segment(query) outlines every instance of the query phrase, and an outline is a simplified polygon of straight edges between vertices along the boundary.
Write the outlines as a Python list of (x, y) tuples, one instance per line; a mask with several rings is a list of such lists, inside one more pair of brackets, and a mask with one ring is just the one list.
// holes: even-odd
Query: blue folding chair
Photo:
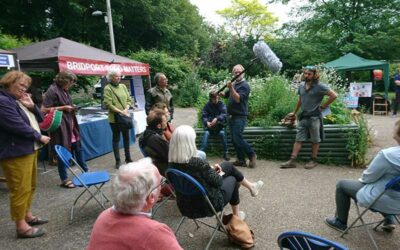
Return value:
[(147, 157), (147, 155), (144, 149), (145, 148), (143, 148), (139, 146), (139, 148), (141, 152), (144, 157)]
[[(354, 200), (357, 211), (358, 216), (350, 225), (341, 235), (341, 237), (344, 237), (345, 233), (346, 235), (350, 229), (358, 227), (364, 227), (366, 230), (375, 248), (375, 249), (379, 249), (370, 231), (369, 231), (367, 226), (373, 224), (378, 223), (374, 228), (374, 230), (378, 230), (377, 229), (383, 222), (384, 224), (385, 219), (383, 219), (377, 222), (367, 223), (365, 223), (363, 218), (361, 217), (369, 210), (373, 212), (381, 212), (374, 209), (372, 208), (387, 191), (391, 191), (400, 192), (400, 176), (396, 176), (398, 177), (393, 178), (385, 185), (385, 189), (374, 199), (368, 207), (366, 207), (360, 214), (360, 210), (356, 200)], [(394, 214), (397, 221), (400, 225), (400, 222), (398, 218), (397, 219), (397, 215), (400, 215), (400, 211), (397, 212), (399, 213)], [(359, 219), (361, 221), (361, 225), (357, 226), (354, 226)], [(400, 199), (399, 201), (396, 202), (400, 202)]]
[[(197, 196), (201, 195), (207, 203), (212, 211), (216, 219), (217, 224), (214, 226), (202, 221), (197, 218), (193, 219), (198, 229), (200, 225), (196, 222), (199, 222), (209, 227), (214, 229), (211, 238), (208, 243), (205, 249), (209, 249), (210, 246), (215, 236), (217, 231), (227, 234), (225, 227), (222, 222), (223, 210), (218, 214), (211, 202), (204, 187), (195, 179), (191, 176), (185, 173), (178, 170), (170, 168), (166, 170), (166, 176), (168, 180), (172, 185), (178, 195), (187, 196)], [(188, 217), (183, 214), (175, 232), (176, 235), (184, 221)]]
[(283, 249), (298, 250), (348, 250), (348, 248), (338, 243), (325, 239), (325, 238), (308, 233), (296, 231), (289, 231), (281, 233), (278, 237), (278, 244), (281, 250)]
[[(71, 208), (71, 214), (70, 219), (72, 222), (73, 218), (75, 205), (76, 205), (78, 201), (86, 192), (90, 194), (90, 197), (86, 201), (81, 207), (81, 209), (93, 198), (103, 209), (107, 209), (104, 204), (110, 200), (106, 196), (101, 190), (104, 184), (110, 181), (110, 177), (107, 171), (86, 172), (85, 173), (83, 169), (72, 156), (72, 154), (64, 147), (60, 145), (56, 145), (55, 150), (57, 154), (64, 165), (74, 176), (72, 183), (77, 187), (84, 188), (84, 190), (78, 195), (73, 204)], [(81, 173), (77, 174), (71, 169), (72, 166), (71, 161), (78, 167)], [(92, 187), (96, 188), (95, 193), (90, 188)], [(95, 196), (99, 194), (101, 201)], [(105, 202), (103, 202), (104, 198)]]
[[(168, 196), (164, 196), (161, 201), (158, 202), (152, 209), (152, 217), (153, 219), (155, 215), (158, 210), (169, 200), (174, 197), (176, 198), (174, 191), (170, 188), (168, 181), (165, 177), (162, 177), (161, 183), (161, 187), (167, 187), (171, 193), (172, 194)], [(145, 148), (143, 148), (139, 146), (139, 148), (141, 152), (144, 157), (148, 157), (144, 149)]]

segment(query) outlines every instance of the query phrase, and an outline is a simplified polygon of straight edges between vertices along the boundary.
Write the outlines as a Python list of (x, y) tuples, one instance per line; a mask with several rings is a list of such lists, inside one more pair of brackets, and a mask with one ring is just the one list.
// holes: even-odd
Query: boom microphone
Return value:
[(264, 41), (258, 41), (253, 47), (253, 51), (256, 57), (269, 69), (274, 73), (275, 73), (279, 72), (282, 67), (282, 63), (280, 60), (270, 48)]
[[(275, 73), (279, 72), (282, 66), (282, 64), (280, 60), (265, 42), (260, 40), (253, 46), (253, 51), (256, 57), (252, 59), (250, 64), (241, 72), (239, 74), (232, 78), (230, 82), (234, 81), (240, 76), (248, 69), (252, 66), (257, 59), (262, 63), (269, 69), (274, 73)], [(227, 85), (222, 86), (217, 92), (218, 93), (222, 92), (227, 86)]]

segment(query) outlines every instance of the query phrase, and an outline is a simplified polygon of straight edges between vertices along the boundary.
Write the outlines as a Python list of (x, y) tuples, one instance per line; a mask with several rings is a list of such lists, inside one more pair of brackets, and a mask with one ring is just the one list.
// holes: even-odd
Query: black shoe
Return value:
[(255, 153), (250, 159), (249, 163), (249, 167), (251, 168), (255, 168), (256, 166), (256, 162), (257, 156)]
[(234, 162), (233, 163), (234, 166), (243, 167), (247, 167), (247, 165), (245, 161), (239, 160), (237, 160)]
[(119, 161), (117, 161), (115, 165), (116, 169), (119, 169), (120, 165), (121, 167), (121, 162)]
[(330, 227), (338, 231), (343, 233), (347, 228), (347, 225), (343, 223), (336, 218), (337, 217), (333, 217), (331, 218), (327, 218), (325, 219), (325, 223)]
[(230, 159), (227, 153), (226, 152), (223, 156), (223, 158), (225, 161), (229, 161)]
[(133, 162), (134, 161), (130, 158), (129, 158), (124, 161), (127, 163)]

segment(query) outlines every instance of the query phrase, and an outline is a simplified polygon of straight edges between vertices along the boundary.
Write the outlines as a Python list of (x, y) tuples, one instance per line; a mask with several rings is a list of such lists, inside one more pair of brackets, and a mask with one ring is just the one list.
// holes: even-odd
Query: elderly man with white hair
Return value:
[(176, 239), (171, 229), (166, 225), (151, 219), (150, 210), (156, 203), (160, 194), (160, 188), (161, 176), (156, 168), (151, 162), (151, 158), (147, 158), (121, 166), (112, 184), (113, 207), (103, 211), (95, 222), (87, 250), (117, 249), (121, 250), (125, 249), (146, 250), (170, 249), (168, 250), (182, 249)]
[(109, 112), (108, 119), (113, 133), (112, 139), (113, 151), (116, 163), (115, 167), (118, 169), (121, 165), (121, 161), (119, 151), (119, 147), (120, 133), (122, 133), (126, 163), (132, 162), (129, 147), (129, 129), (124, 127), (117, 123), (115, 118), (117, 114), (129, 116), (129, 108), (132, 104), (132, 100), (127, 88), (124, 84), (120, 84), (121, 79), (121, 75), (120, 71), (114, 69), (109, 71), (106, 76), (109, 83), (104, 88), (104, 105), (108, 108)]

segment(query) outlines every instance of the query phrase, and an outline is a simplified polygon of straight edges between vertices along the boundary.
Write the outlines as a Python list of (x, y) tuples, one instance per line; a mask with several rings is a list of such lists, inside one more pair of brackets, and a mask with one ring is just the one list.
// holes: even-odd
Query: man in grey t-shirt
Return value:
[[(300, 107), (302, 111), (299, 116), (299, 122), (297, 126), (297, 133), (291, 156), (289, 160), (281, 165), (283, 169), (296, 167), (295, 161), (304, 141), (308, 139), (312, 142), (312, 152), (311, 159), (305, 166), (306, 169), (311, 169), (317, 166), (317, 156), (319, 149), (319, 144), (323, 135), (322, 117), (321, 112), (325, 109), (337, 98), (337, 94), (325, 84), (319, 83), (319, 73), (316, 68), (306, 68), (303, 73), (303, 78), (305, 82), (299, 86), (298, 92), (299, 98), (293, 113), (289, 113), (288, 116), (295, 116)], [(325, 95), (328, 96), (328, 100), (323, 104), (321, 104)]]

